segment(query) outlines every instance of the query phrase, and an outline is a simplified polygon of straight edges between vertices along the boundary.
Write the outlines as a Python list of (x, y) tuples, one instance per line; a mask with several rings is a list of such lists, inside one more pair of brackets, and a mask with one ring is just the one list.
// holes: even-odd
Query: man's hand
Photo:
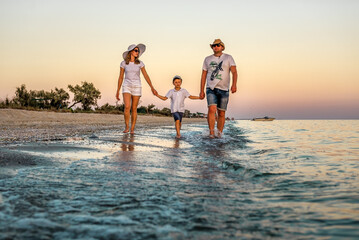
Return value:
[(199, 95), (199, 97), (202, 101), (205, 97), (205, 94), (202, 90)]
[(234, 93), (238, 90), (237, 89), (236, 85), (232, 85), (231, 90), (232, 93)]

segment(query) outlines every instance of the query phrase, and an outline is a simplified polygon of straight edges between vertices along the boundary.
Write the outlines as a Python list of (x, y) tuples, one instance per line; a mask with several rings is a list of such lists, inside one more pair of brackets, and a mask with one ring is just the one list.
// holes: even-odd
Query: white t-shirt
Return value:
[(141, 61), (140, 60), (140, 64), (136, 64), (133, 62), (129, 62), (128, 66), (125, 61), (122, 61), (120, 65), (120, 67), (124, 69), (125, 70), (124, 77), (123, 85), (128, 86), (141, 86), (140, 71), (141, 73), (140, 69), (145, 66), (143, 62)]
[(184, 106), (184, 99), (190, 96), (189, 92), (185, 89), (181, 88), (178, 92), (174, 89), (169, 90), (167, 94), (166, 93), (166, 97), (171, 99), (171, 113), (177, 112), (181, 112), (183, 113), (185, 111)]
[(235, 62), (231, 55), (223, 53), (222, 54), (219, 58), (213, 55), (211, 55), (205, 58), (203, 65), (203, 70), (207, 71), (207, 76), (206, 80), (207, 84), (207, 88), (211, 88), (212, 89), (217, 88), (222, 90), (227, 91), (229, 90), (230, 82), (230, 70), (231, 66), (236, 66)]

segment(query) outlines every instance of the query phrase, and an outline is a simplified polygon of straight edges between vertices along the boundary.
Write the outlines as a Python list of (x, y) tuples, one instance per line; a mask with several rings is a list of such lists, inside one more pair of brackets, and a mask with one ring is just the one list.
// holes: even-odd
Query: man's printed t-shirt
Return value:
[(124, 62), (123, 60), (119, 66), (125, 70), (123, 86), (134, 86), (141, 87), (140, 70), (141, 68), (145, 66), (143, 62), (141, 61), (140, 60), (140, 64), (136, 64), (133, 62), (129, 62), (129, 64), (126, 64), (125, 60)]
[(203, 65), (203, 70), (207, 71), (207, 76), (206, 80), (207, 84), (207, 88), (211, 88), (212, 89), (217, 88), (222, 90), (227, 91), (229, 90), (230, 82), (230, 70), (231, 66), (236, 66), (235, 62), (231, 55), (223, 53), (220, 57), (217, 57), (213, 55), (211, 55), (205, 58)]
[(177, 112), (181, 112), (183, 113), (185, 111), (184, 106), (184, 99), (190, 96), (189, 92), (185, 89), (181, 88), (181, 89), (177, 91), (174, 89), (169, 90), (167, 94), (166, 95), (167, 98), (171, 99), (171, 113)]

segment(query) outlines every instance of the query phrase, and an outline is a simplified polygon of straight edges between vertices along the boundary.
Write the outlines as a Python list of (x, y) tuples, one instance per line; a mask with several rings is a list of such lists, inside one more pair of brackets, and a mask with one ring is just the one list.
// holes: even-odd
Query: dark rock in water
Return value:
[(26, 153), (13, 151), (6, 149), (1, 149), (0, 147), (0, 166), (5, 167), (27, 166), (33, 166), (37, 164), (36, 161), (37, 157), (31, 155)]
[(88, 137), (91, 139), (98, 139), (99, 137), (97, 135), (93, 134)]

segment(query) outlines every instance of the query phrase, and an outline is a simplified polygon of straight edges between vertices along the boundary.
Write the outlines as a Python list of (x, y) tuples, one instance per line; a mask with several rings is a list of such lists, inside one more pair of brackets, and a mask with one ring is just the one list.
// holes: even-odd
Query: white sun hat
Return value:
[(133, 44), (129, 46), (127, 52), (126, 50), (123, 54), (123, 59), (125, 59), (126, 58), (128, 53), (137, 47), (139, 49), (139, 53), (138, 57), (139, 57), (145, 52), (146, 48), (147, 47), (143, 44)]

